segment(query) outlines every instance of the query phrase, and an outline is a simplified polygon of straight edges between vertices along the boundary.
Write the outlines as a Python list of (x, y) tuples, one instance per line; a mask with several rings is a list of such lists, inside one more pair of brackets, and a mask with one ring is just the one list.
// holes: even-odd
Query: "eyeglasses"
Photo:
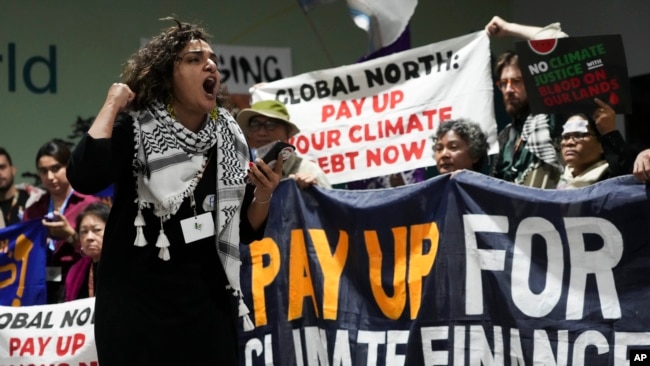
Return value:
[(514, 88), (521, 88), (523, 85), (523, 81), (522, 77), (517, 77), (513, 78), (507, 78), (496, 81), (496, 85), (499, 89), (504, 90), (506, 89), (508, 85), (511, 85), (513, 89)]
[(259, 131), (262, 127), (267, 131), (273, 131), (281, 122), (271, 119), (264, 120), (256, 119), (251, 119), (249, 122), (249, 126), (250, 130), (254, 132)]
[(560, 137), (563, 142), (567, 142), (572, 139), (576, 142), (581, 142), (588, 138), (589, 136), (593, 136), (596, 134), (585, 132), (577, 132), (573, 133), (570, 133), (564, 134)]

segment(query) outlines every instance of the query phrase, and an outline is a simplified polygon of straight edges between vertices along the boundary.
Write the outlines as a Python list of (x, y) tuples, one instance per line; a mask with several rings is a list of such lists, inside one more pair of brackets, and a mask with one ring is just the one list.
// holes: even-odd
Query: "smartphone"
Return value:
[(55, 216), (53, 212), (48, 212), (44, 217), (45, 220), (49, 222), (53, 222), (61, 220), (56, 216)]
[(273, 169), (278, 158), (281, 158), (283, 161), (289, 158), (295, 151), (295, 146), (278, 140), (263, 146), (257, 149), (258, 156), (262, 155), (262, 160)]

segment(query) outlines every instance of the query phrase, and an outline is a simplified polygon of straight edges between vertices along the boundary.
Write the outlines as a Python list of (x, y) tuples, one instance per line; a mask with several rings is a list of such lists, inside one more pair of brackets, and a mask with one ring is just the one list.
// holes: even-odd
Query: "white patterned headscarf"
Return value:
[(134, 164), (137, 183), (137, 196), (138, 214), (134, 223), (137, 230), (134, 246), (147, 246), (142, 229), (146, 224), (141, 213), (142, 208), (149, 207), (160, 220), (160, 232), (155, 246), (160, 248), (159, 257), (164, 261), (170, 260), (169, 242), (164, 232), (162, 223), (176, 213), (185, 198), (192, 196), (195, 188), (201, 178), (208, 159), (206, 152), (215, 146), (217, 178), (215, 216), (216, 244), (220, 260), (229, 282), (228, 289), (233, 291), (239, 300), (239, 316), (243, 318), (245, 331), (255, 328), (248, 315), (249, 311), (243, 301), (239, 275), (241, 263), (239, 256), (239, 231), (241, 204), (245, 193), (245, 181), (247, 165), (249, 161), (249, 152), (244, 135), (237, 123), (227, 110), (219, 108), (217, 119), (209, 118), (205, 125), (198, 133), (194, 133), (172, 118), (161, 102), (154, 102), (145, 110), (130, 113), (135, 133), (135, 149)]

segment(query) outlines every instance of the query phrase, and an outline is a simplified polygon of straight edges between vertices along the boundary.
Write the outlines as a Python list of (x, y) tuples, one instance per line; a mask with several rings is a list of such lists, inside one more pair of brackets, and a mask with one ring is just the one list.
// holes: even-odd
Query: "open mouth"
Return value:
[(209, 95), (213, 97), (216, 96), (217, 83), (215, 78), (210, 77), (205, 80), (202, 86), (203, 86), (204, 91)]

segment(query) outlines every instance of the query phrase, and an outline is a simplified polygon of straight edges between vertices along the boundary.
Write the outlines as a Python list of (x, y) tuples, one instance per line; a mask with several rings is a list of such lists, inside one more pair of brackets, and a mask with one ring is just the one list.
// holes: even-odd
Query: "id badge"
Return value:
[(191, 243), (198, 240), (212, 236), (215, 234), (215, 228), (212, 214), (209, 211), (200, 215), (187, 218), (180, 221), (185, 243)]
[(46, 269), (46, 281), (51, 282), (61, 282), (62, 280), (62, 267), (58, 266), (47, 266)]

